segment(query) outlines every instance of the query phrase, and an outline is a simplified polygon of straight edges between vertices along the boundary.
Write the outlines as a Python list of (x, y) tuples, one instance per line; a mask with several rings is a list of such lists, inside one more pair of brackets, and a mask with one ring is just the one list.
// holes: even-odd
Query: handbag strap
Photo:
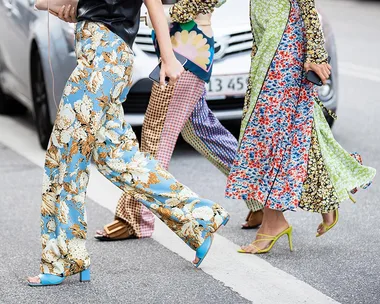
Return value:
[(50, 0), (47, 0), (47, 15), (48, 13), (47, 22), (48, 41), (48, 61), (51, 74), (52, 78), (52, 91), (54, 103), (57, 110), (58, 110), (58, 105), (56, 100), (55, 91), (55, 78), (53, 69), (52, 65), (51, 54), (51, 46), (50, 27)]

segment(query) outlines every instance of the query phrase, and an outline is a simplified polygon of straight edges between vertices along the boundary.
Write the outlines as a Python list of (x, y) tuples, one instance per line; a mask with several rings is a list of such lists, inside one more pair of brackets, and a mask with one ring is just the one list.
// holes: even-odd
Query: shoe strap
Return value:
[(324, 227), (322, 228), (325, 228), (325, 230), (330, 228), (330, 226), (323, 222), (320, 224)]
[(258, 232), (257, 236), (263, 236), (269, 238), (273, 240), (277, 237), (276, 236), (263, 234), (259, 233)]
[(267, 247), (263, 248), (260, 248), (254, 244), (257, 242), (264, 241), (269, 241), (273, 242), (275, 240), (272, 238), (268, 239), (262, 238), (263, 239), (259, 239), (254, 241), (250, 244), (248, 245), (254, 247), (255, 250), (256, 248), (256, 253), (266, 249), (272, 244), (270, 242)]
[(104, 231), (105, 231), (107, 235), (111, 235), (118, 232), (124, 228), (126, 228), (126, 225), (121, 222), (122, 221), (116, 220), (115, 221), (111, 223), (104, 226)]
[(338, 219), (338, 215), (339, 216), (337, 212), (338, 212), (336, 208), (334, 211), (335, 215), (335, 217), (334, 222), (330, 225), (328, 225), (324, 222), (321, 223), (321, 224), (325, 229), (326, 231), (324, 232), (327, 232), (327, 230), (331, 229), (336, 223)]
[(250, 244), (254, 245), (252, 244), (263, 241), (274, 241), (274, 238), (263, 238), (255, 240)]
[(40, 279), (40, 284), (44, 285), (51, 284), (56, 284), (64, 280), (64, 276), (62, 275), (43, 274), (42, 274), (39, 274), (38, 276)]

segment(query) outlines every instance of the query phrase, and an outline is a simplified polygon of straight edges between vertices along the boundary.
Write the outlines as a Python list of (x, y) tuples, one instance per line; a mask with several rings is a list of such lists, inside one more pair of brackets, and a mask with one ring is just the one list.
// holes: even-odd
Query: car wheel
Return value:
[(25, 107), (17, 101), (4, 94), (0, 86), (0, 114), (11, 115), (21, 115), (26, 113), (27, 109), (26, 107)]
[(38, 134), (40, 144), (42, 148), (46, 149), (48, 145), (51, 133), (53, 128), (51, 123), (48, 102), (48, 93), (47, 95), (45, 80), (42, 66), (41, 59), (37, 51), (35, 51), (32, 56), (32, 78), (31, 83), (35, 118), (35, 122)]

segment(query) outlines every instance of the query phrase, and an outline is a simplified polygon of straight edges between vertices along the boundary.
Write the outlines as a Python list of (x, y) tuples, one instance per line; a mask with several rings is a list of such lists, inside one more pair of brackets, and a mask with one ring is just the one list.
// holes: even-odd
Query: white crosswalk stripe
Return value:
[[(273, 266), (256, 255), (243, 255), (236, 252), (238, 246), (224, 237), (217, 235), (212, 248), (207, 258), (201, 267), (203, 271), (240, 294), (240, 295), (254, 303), (267, 304), (279, 303), (284, 304), (328, 304), (337, 302), (304, 282), (285, 272)], [(0, 115), (0, 142), (42, 168), (44, 161), (44, 151), (39, 148), (36, 132), (14, 120)], [(88, 191), (88, 197), (99, 204), (113, 212), (121, 191), (110, 183), (93, 167), (91, 171), (91, 176)], [(194, 257), (194, 253), (161, 222), (157, 219), (155, 232), (152, 238), (190, 262)]]

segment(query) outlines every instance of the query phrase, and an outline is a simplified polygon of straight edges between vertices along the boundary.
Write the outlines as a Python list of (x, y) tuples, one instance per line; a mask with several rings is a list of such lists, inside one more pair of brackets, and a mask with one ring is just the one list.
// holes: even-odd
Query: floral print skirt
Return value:
[(66, 84), (46, 155), (42, 196), (41, 217), (41, 239), (42, 245), (41, 272), (66, 276), (77, 273), (89, 267), (90, 259), (85, 246), (87, 231), (85, 204), (86, 191), (89, 178), (89, 164), (92, 159), (100, 172), (114, 184), (146, 206), (155, 214), (174, 232), (193, 249), (197, 249), (211, 233), (215, 232), (228, 215), (222, 207), (212, 201), (201, 198), (163, 169), (157, 161), (148, 154), (140, 152), (136, 137), (130, 125), (124, 121), (122, 102), (126, 99), (131, 83), (133, 60), (133, 53), (126, 43), (102, 24), (89, 22), (78, 22), (76, 30), (76, 42), (77, 66)]
[(281, 211), (294, 210), (298, 207), (311, 211), (326, 213), (337, 208), (342, 201), (349, 198), (349, 192), (355, 188), (365, 186), (374, 178), (376, 170), (363, 166), (336, 142), (323, 114), (315, 87), (305, 79), (303, 65), (306, 52), (306, 43), (303, 24), (297, 0), (251, 0), (251, 18), (254, 43), (249, 87), (246, 98), (243, 116), (239, 148), (229, 176), (226, 191), (226, 197), (257, 201), (265, 207)]

